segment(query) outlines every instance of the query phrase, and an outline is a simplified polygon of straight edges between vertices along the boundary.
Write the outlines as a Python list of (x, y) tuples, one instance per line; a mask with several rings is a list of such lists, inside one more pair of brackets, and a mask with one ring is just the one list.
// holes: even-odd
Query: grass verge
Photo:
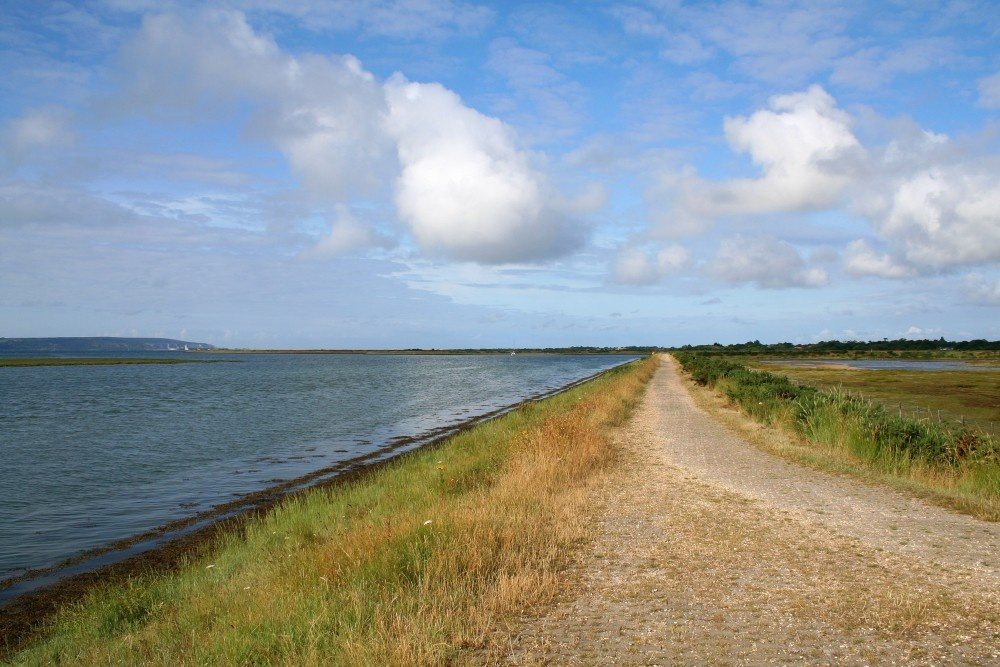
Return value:
[(824, 469), (857, 474), (868, 479), (889, 483), (939, 503), (990, 521), (1000, 520), (1000, 443), (988, 433), (966, 429), (953, 429), (943, 425), (895, 416), (881, 404), (837, 390), (822, 391), (812, 386), (792, 384), (787, 377), (750, 369), (726, 360), (683, 353), (674, 355), (694, 383), (718, 391), (747, 416), (767, 426), (774, 426), (791, 438), (739, 428), (757, 444), (773, 452)]
[(625, 422), (658, 362), (649, 359), (621, 367), (566, 393), (528, 405), (432, 447), (412, 453), (345, 486), (304, 492), (236, 532), (223, 535), (209, 552), (171, 573), (152, 573), (97, 589), (81, 602), (62, 609), (40, 632), (36, 642), (12, 657), (15, 663), (308, 664), (445, 664), (459, 660), (466, 650), (484, 651), (502, 635), (504, 624), (528, 607), (548, 601), (558, 592), (558, 574), (574, 546), (587, 537), (586, 507), (587, 487), (614, 458), (607, 430)]

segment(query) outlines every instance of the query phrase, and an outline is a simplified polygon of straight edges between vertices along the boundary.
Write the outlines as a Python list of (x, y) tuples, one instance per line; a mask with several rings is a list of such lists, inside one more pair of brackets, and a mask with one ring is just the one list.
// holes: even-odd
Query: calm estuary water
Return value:
[(390, 439), (417, 435), (504, 407), (626, 361), (629, 357), (596, 355), (442, 356), (269, 355), (240, 355), (225, 363), (0, 368), (0, 579), (54, 564), (79, 553), (209, 509), (218, 504), (347, 459), (384, 449)]

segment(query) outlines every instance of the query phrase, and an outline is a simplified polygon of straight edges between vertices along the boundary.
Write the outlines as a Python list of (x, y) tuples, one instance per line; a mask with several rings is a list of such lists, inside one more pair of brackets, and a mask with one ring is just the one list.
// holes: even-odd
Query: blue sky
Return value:
[(236, 346), (397, 347), (612, 345), (901, 337), (1000, 338), (1000, 6), (995, 2), (528, 2), (252, 0), (204, 3), (105, 0), (101, 2), (0, 2), (0, 323), (0, 336), (157, 335)]

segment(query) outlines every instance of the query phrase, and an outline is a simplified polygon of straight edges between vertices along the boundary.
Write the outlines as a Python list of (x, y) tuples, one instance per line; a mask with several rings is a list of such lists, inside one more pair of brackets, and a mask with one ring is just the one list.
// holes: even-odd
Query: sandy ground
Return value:
[(886, 488), (806, 468), (762, 452), (718, 424), (694, 403), (671, 361), (663, 361), (634, 417), (619, 435), (623, 463), (600, 489), (595, 511), (595, 537), (567, 576), (571, 583), (562, 601), (525, 621), (502, 661), (507, 664), (604, 665), (743, 664), (1000, 664), (1000, 526), (934, 507)]

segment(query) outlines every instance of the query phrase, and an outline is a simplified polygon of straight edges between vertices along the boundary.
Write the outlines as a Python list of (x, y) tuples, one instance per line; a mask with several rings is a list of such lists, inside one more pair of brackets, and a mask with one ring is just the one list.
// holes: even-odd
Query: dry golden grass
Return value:
[(401, 665), (450, 663), (470, 651), (481, 652), (503, 637), (508, 623), (526, 608), (552, 599), (559, 589), (559, 575), (572, 551), (589, 535), (584, 510), (590, 483), (614, 458), (607, 430), (626, 421), (657, 363), (652, 358), (612, 372), (581, 387), (474, 428), (437, 447), (417, 452), (346, 487), (311, 492), (285, 503), (238, 534), (229, 535), (206, 557), (170, 574), (151, 574), (130, 583), (97, 591), (80, 605), (63, 610), (35, 645), (14, 657), (19, 663), (297, 664)]

